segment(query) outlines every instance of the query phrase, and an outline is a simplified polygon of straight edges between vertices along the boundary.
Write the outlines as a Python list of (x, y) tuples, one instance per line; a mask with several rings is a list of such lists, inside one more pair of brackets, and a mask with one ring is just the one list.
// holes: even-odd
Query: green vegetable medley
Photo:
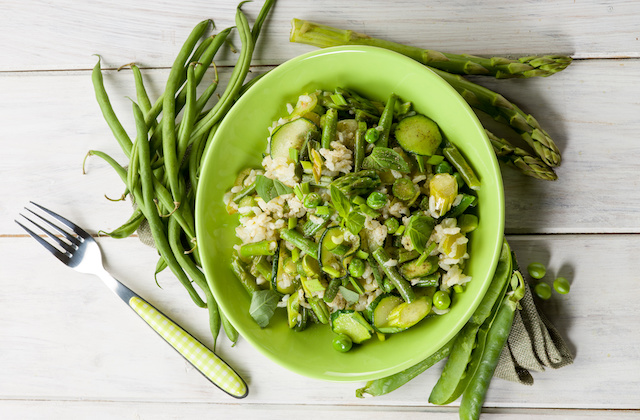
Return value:
[(480, 182), (461, 152), (443, 136), (436, 122), (414, 110), (412, 105), (392, 93), (384, 103), (368, 99), (349, 89), (338, 88), (333, 91), (318, 91), (301, 95), (296, 105), (288, 105), (289, 115), (275, 122), (270, 129), (269, 143), (260, 169), (243, 169), (225, 198), (228, 213), (240, 216), (236, 232), (242, 244), (236, 245), (231, 267), (252, 297), (250, 314), (261, 327), (266, 327), (279, 306), (286, 310), (289, 327), (299, 332), (314, 323), (330, 325), (336, 335), (332, 346), (342, 352), (375, 336), (382, 340), (389, 334), (402, 332), (429, 316), (446, 314), (471, 277), (463, 272), (469, 256), (467, 235), (478, 227), (478, 218), (474, 211)]

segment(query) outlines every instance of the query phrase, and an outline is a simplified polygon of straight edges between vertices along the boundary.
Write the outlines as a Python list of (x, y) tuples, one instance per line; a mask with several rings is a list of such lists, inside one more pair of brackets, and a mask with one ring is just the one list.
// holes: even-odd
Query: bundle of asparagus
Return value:
[(499, 161), (521, 170), (525, 175), (544, 180), (556, 180), (557, 176), (552, 168), (560, 165), (561, 157), (559, 149), (546, 131), (542, 129), (534, 117), (525, 113), (521, 109), (501, 95), (466, 79), (460, 75), (483, 75), (501, 79), (510, 78), (547, 77), (564, 69), (573, 61), (570, 57), (558, 55), (532, 56), (522, 57), (516, 60), (500, 57), (485, 58), (464, 54), (451, 54), (409, 46), (373, 37), (349, 30), (345, 30), (298, 19), (293, 19), (290, 41), (312, 45), (324, 48), (343, 45), (366, 45), (384, 48), (403, 54), (429, 67), (456, 89), (472, 108), (486, 113), (497, 121), (510, 127), (531, 147), (533, 154), (510, 143), (507, 139), (498, 137), (486, 130)]

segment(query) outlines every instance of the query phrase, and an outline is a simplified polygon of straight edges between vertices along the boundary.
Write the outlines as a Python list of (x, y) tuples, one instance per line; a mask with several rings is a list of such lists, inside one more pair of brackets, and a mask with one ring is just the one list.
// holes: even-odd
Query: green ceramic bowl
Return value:
[[(243, 337), (266, 356), (283, 367), (312, 378), (334, 381), (362, 381), (383, 377), (407, 368), (428, 357), (453, 337), (470, 317), (486, 291), (497, 263), (503, 237), (504, 217), (504, 201), (501, 177), (495, 155), (480, 123), (466, 102), (444, 81), (425, 67), (406, 57), (382, 49), (364, 47), (339, 47), (315, 51), (295, 58), (272, 70), (247, 91), (232, 108), (221, 124), (205, 155), (196, 202), (196, 225), (198, 244), (206, 277), (221, 308)], [(287, 328), (284, 310), (278, 310), (267, 328), (260, 329), (249, 314), (250, 297), (229, 268), (232, 245), (238, 242), (233, 231), (238, 224), (237, 215), (227, 215), (222, 199), (223, 195), (232, 185), (238, 172), (248, 166), (259, 167), (268, 136), (267, 127), (280, 117), (286, 115), (286, 103), (295, 104), (298, 95), (318, 89), (332, 90), (337, 87), (351, 88), (368, 97), (385, 101), (392, 91), (406, 101), (413, 101), (416, 110), (434, 119), (439, 125), (444, 135), (458, 147), (472, 164), (482, 182), (478, 207), (480, 226), (470, 237), (470, 257), (466, 272), (473, 277), (466, 290), (454, 303), (450, 312), (444, 316), (430, 318), (405, 332), (390, 336), (383, 342), (374, 338), (347, 353), (339, 353), (332, 348), (333, 333), (328, 326), (318, 325), (299, 333)]]

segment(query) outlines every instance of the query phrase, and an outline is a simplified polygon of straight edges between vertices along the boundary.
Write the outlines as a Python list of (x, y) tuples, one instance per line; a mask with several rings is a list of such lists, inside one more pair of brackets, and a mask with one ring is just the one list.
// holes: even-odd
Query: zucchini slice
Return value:
[(402, 265), (399, 270), (403, 277), (407, 279), (411, 279), (428, 276), (436, 272), (438, 268), (438, 256), (429, 256), (424, 262), (420, 263), (419, 259), (411, 261)]
[(401, 332), (405, 329), (389, 325), (389, 315), (394, 309), (404, 302), (402, 298), (396, 295), (390, 294), (382, 294), (375, 299), (367, 308), (367, 312), (370, 317), (370, 321), (374, 329), (378, 332), (385, 334)]
[(427, 296), (423, 296), (410, 303), (402, 302), (401, 304), (393, 308), (390, 312), (387, 319), (387, 326), (392, 328), (394, 327), (403, 330), (412, 327), (426, 317), (430, 313), (432, 306), (432, 300)]
[(403, 119), (396, 126), (394, 134), (400, 146), (408, 152), (425, 156), (430, 156), (434, 154), (442, 142), (442, 135), (438, 126), (433, 120), (421, 114), (417, 114)]
[(354, 343), (360, 343), (371, 338), (374, 331), (373, 327), (371, 326), (359, 312), (352, 310), (340, 310), (331, 314), (331, 322), (332, 330), (337, 334), (344, 334), (350, 337)]
[(289, 150), (293, 148), (301, 152), (304, 146), (308, 140), (319, 138), (320, 132), (315, 124), (307, 118), (299, 118), (279, 126), (271, 136), (270, 151), (271, 158), (283, 157), (289, 159)]

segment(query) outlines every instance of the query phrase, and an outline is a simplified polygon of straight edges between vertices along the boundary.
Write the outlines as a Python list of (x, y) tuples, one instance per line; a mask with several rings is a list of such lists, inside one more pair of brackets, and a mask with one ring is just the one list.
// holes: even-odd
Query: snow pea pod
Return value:
[(440, 377), (429, 396), (429, 402), (435, 404), (442, 405), (450, 403), (457, 399), (462, 393), (466, 384), (465, 379), (473, 365), (473, 355), (482, 354), (488, 327), (485, 323), (490, 325), (492, 318), (491, 314), (501, 302), (508, 285), (508, 281), (512, 268), (511, 252), (508, 243), (504, 240), (497, 268), (489, 288), (480, 304), (469, 321), (457, 336), (449, 357)]

